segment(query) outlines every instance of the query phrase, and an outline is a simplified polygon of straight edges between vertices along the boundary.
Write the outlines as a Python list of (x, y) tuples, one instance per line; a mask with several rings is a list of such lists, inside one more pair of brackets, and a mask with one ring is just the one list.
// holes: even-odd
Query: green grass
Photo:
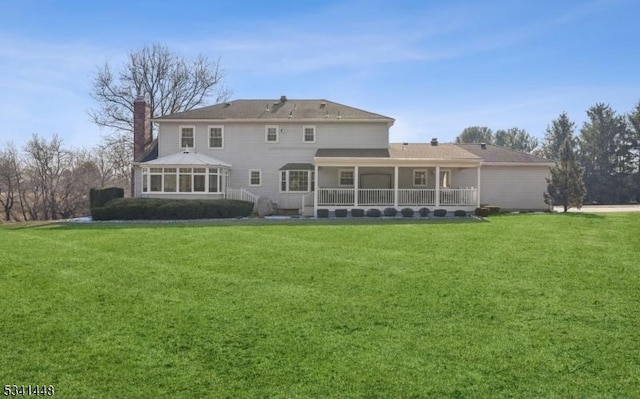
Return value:
[(365, 397), (370, 398), (472, 398), (495, 397), (534, 398), (634, 398), (640, 391), (640, 214), (582, 215), (546, 215), (499, 216), (478, 223), (373, 222), (172, 224), (0, 226), (0, 384), (54, 384), (57, 397), (66, 398), (255, 398)]

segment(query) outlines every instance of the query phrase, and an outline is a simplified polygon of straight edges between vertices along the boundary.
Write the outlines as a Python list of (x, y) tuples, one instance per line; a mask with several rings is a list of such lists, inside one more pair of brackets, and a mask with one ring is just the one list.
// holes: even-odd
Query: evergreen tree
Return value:
[(558, 204), (563, 206), (565, 212), (572, 207), (581, 208), (586, 194), (585, 184), (583, 180), (584, 170), (578, 163), (575, 151), (575, 144), (571, 132), (568, 133), (559, 150), (558, 157), (550, 171), (551, 177), (546, 179), (548, 184), (547, 190), (549, 195), (553, 200), (554, 204)]
[(631, 113), (627, 116), (629, 128), (629, 140), (631, 144), (632, 166), (635, 170), (634, 177), (631, 184), (632, 184), (633, 198), (636, 201), (640, 201), (640, 100)]
[(587, 199), (601, 203), (621, 203), (629, 200), (629, 177), (631, 169), (631, 150), (625, 118), (616, 114), (609, 105), (599, 103), (592, 107), (587, 112), (590, 121), (584, 123), (579, 140), (579, 146), (580, 160), (585, 170), (585, 184), (588, 195)]
[(562, 112), (556, 120), (552, 121), (551, 125), (546, 128), (545, 141), (542, 146), (542, 155), (549, 160), (557, 160), (560, 156), (560, 149), (566, 138), (574, 135), (575, 125), (569, 118), (566, 112)]

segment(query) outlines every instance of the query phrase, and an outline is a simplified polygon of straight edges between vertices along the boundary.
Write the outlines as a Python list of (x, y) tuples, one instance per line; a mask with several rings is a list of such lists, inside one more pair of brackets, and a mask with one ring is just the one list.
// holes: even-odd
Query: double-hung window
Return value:
[(413, 170), (413, 185), (416, 187), (426, 187), (427, 185), (427, 171), (423, 169), (417, 169)]
[(195, 148), (195, 126), (180, 126), (180, 148)]
[(210, 149), (220, 149), (224, 148), (224, 130), (223, 126), (209, 126), (209, 145), (208, 143)]
[(303, 142), (306, 143), (315, 143), (316, 139), (316, 127), (314, 126), (303, 126)]
[(262, 182), (261, 181), (261, 170), (257, 169), (252, 169), (250, 170), (249, 171), (249, 185), (252, 186), (261, 186)]
[(354, 184), (354, 171), (349, 169), (342, 169), (344, 170), (339, 170), (339, 186), (351, 186), (351, 188)]
[(278, 126), (276, 125), (268, 125), (266, 126), (265, 127), (265, 141), (268, 143), (277, 143), (279, 140), (278, 130)]

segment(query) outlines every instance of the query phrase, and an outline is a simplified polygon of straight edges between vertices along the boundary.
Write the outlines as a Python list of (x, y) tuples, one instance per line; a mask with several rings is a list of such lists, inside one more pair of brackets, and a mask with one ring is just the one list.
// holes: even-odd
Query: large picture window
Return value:
[(196, 168), (185, 167), (177, 168), (173, 167), (157, 168), (142, 168), (143, 192), (156, 193), (222, 193), (222, 186), (223, 169), (217, 168), (195, 167)]
[(313, 190), (315, 185), (314, 178), (314, 171), (304, 170), (281, 170), (281, 183), (280, 192), (308, 192)]

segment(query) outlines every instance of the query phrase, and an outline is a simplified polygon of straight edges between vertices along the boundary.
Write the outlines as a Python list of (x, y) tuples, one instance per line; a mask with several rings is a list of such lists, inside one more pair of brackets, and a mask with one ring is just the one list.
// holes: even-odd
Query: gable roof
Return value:
[(473, 144), (454, 144), (454, 145), (482, 158), (484, 162), (491, 163), (515, 163), (538, 164), (548, 164), (553, 162), (544, 158), (492, 144), (485, 144), (485, 149), (482, 148), (482, 144), (475, 143)]
[(345, 121), (365, 121), (393, 123), (395, 119), (323, 99), (288, 99), (284, 98), (277, 100), (270, 99), (254, 100), (241, 99), (155, 118), (152, 120), (157, 122), (168, 121), (185, 121), (206, 120), (210, 121), (239, 120), (274, 120), (291, 121), (302, 120)]
[(389, 158), (389, 149), (383, 149), (341, 148), (322, 148), (317, 150), (315, 157), (326, 157), (349, 158)]

